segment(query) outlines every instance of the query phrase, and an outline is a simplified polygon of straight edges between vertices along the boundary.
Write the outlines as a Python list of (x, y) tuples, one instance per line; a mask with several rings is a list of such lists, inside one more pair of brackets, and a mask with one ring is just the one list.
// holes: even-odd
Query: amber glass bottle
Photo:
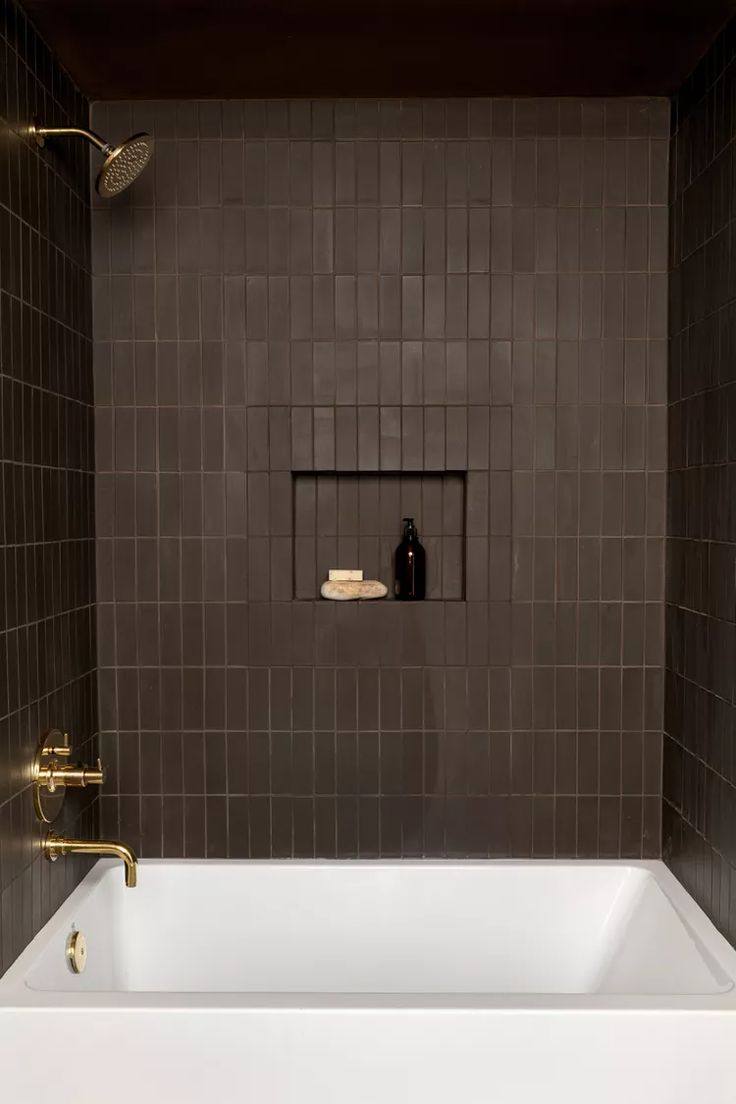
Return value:
[(419, 540), (413, 518), (404, 518), (404, 536), (395, 553), (395, 598), (402, 600), (421, 600), (425, 598), (426, 588), (426, 558), (425, 551)]

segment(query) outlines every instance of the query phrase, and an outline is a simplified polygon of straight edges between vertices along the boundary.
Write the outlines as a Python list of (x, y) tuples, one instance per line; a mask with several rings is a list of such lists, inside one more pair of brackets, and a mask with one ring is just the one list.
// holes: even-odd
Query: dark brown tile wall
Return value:
[[(102, 803), (104, 826), (152, 856), (658, 855), (660, 847), (666, 444), (668, 102), (660, 100), (441, 101), (120, 103), (94, 105), (94, 127), (114, 138), (149, 128), (158, 139), (154, 164), (128, 194), (93, 211), (99, 676), (104, 755), (117, 769)], [(317, 469), (333, 480), (428, 470), (466, 478), (466, 601), (355, 604), (289, 600), (294, 546), (292, 484)]]
[(674, 100), (671, 148), (671, 255), (669, 411), (670, 454), (667, 573), (667, 662), (665, 718), (663, 852), (676, 874), (731, 940), (736, 943), (736, 223), (734, 140), (736, 133), (736, 21), (729, 24)]
[[(39, 857), (40, 828), (34, 818), (29, 780), (32, 760), (40, 733), (52, 724), (68, 730), (77, 749), (90, 756), (97, 727), (96, 653), (94, 612), (93, 397), (88, 157), (82, 142), (40, 152), (17, 132), (36, 113), (53, 125), (86, 125), (88, 106), (23, 14), (8, 0), (0, 0), (0, 522), (3, 531), (0, 552), (0, 970), (1, 974), (77, 882), (87, 864), (69, 859), (52, 866)], [(96, 822), (91, 802), (68, 800), (61, 828), (92, 832)]]

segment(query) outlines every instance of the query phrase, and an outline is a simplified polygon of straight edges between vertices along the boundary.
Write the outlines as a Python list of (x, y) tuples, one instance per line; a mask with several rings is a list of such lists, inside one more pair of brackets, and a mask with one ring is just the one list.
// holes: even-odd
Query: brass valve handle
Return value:
[(40, 785), (44, 786), (52, 793), (59, 787), (85, 787), (89, 785), (103, 785), (105, 778), (105, 771), (98, 757), (96, 768), (91, 768), (87, 765), (79, 764), (72, 765), (52, 763), (38, 767), (37, 781)]
[(71, 753), (71, 747), (67, 744), (63, 744), (63, 745), (51, 747), (43, 748), (41, 752), (42, 756), (51, 757), (60, 757), (64, 758), (69, 757)]

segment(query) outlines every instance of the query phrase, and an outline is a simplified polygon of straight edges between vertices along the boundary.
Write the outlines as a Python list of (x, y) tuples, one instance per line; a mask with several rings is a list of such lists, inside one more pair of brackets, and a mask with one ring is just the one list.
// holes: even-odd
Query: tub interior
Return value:
[[(90, 893), (82, 896), (27, 971), (25, 985), (37, 990), (278, 994), (591, 994), (595, 993), (706, 994), (731, 987), (649, 870), (627, 865), (370, 863), (151, 863), (142, 863), (138, 889), (125, 890), (119, 868), (109, 867)], [(89, 962), (84, 975), (70, 973), (63, 954), (66, 937), (74, 927), (85, 933)]]

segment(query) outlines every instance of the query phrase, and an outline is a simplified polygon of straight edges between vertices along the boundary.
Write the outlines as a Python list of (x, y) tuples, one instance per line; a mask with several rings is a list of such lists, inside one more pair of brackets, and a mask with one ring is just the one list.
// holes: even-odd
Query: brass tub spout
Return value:
[(123, 843), (117, 841), (103, 840), (90, 840), (70, 839), (49, 833), (42, 846), (46, 857), (49, 861), (54, 861), (59, 857), (70, 853), (89, 854), (117, 857), (125, 864), (125, 885), (131, 889), (137, 885), (137, 857), (130, 847)]

